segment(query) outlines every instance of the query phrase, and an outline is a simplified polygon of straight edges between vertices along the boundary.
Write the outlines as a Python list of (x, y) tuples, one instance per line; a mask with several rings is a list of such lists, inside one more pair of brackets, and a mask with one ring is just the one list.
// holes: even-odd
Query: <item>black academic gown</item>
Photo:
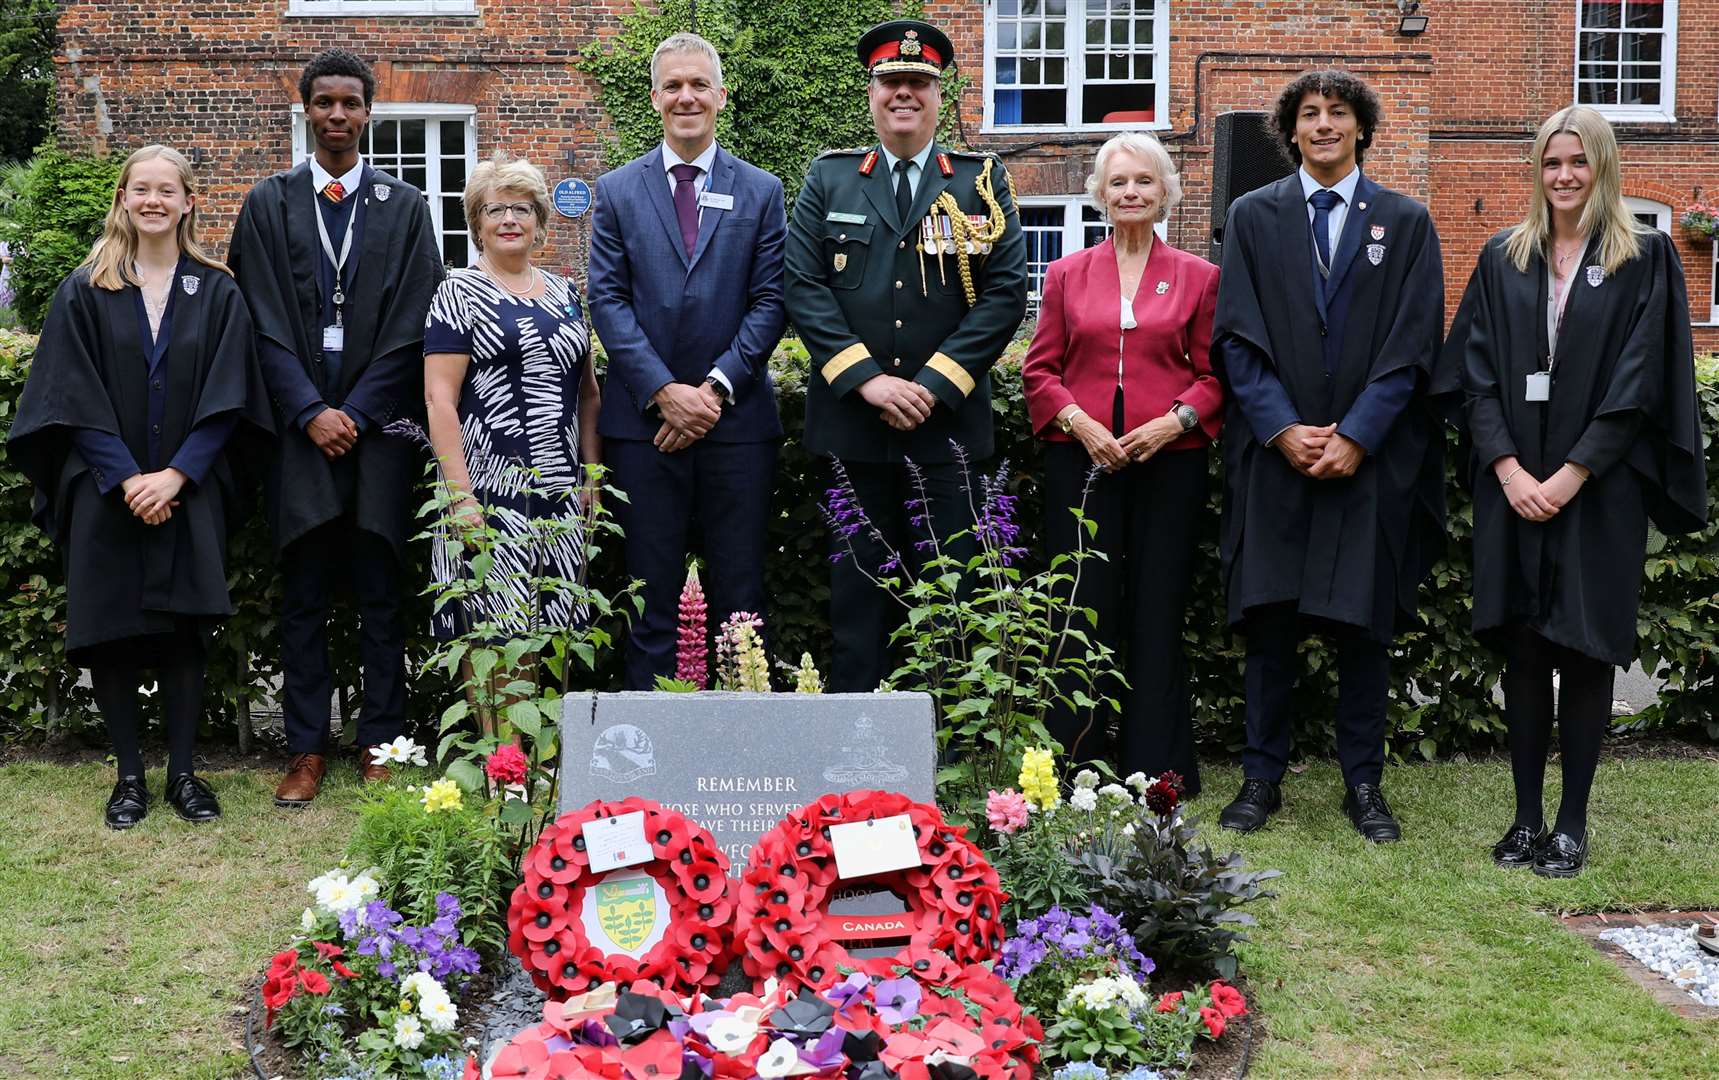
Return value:
[[(444, 272), (424, 198), (417, 189), (367, 165), (357, 194), (360, 235), (347, 261), (344, 347), (338, 379), (330, 379), (321, 358), (323, 316), (317, 276), (321, 253), (309, 161), (259, 182), (246, 197), (232, 237), (229, 261), (252, 312), (259, 351), (270, 351), (263, 370), (281, 434), (269, 463), (265, 498), (277, 551), (324, 523), (353, 514), (357, 527), (384, 537), (398, 553), (411, 533), (412, 493), (424, 466), (422, 446), (411, 438), (384, 433), (384, 426), (401, 419), (423, 423), (422, 342), (428, 306)], [(331, 464), (295, 420), (317, 400), (336, 408), (349, 404), (371, 421), (352, 450)]]
[[(1548, 640), (1604, 662), (1626, 666), (1634, 656), (1639, 598), (1649, 517), (1667, 534), (1699, 530), (1706, 521), (1706, 484), (1684, 276), (1670, 239), (1655, 230), (1642, 235), (1642, 254), (1606, 275), (1591, 243), (1572, 279), (1560, 330), (1549, 402), (1526, 401), (1526, 376), (1546, 368), (1548, 283), (1545, 262), (1537, 256), (1519, 272), (1505, 253), (1506, 230), (1486, 244), (1467, 288), (1445, 351), (1462, 365), (1467, 431), (1473, 447), (1467, 469), (1474, 492), (1474, 630), (1485, 639), (1512, 623), (1527, 623)], [(1544, 481), (1568, 460), (1587, 466), (1593, 475), (1550, 522), (1530, 523), (1511, 510), (1491, 467), (1498, 458), (1514, 454), (1527, 474)]]
[(1222, 352), (1227, 348), (1248, 348), (1283, 385), (1302, 423), (1318, 426), (1342, 421), (1367, 385), (1407, 368), (1415, 372), (1415, 394), (1352, 478), (1316, 481), (1296, 473), (1278, 450), (1264, 445), (1242, 415), (1234, 393), (1224, 431), (1226, 491), (1220, 542), (1231, 625), (1243, 625), (1248, 608), (1293, 601), (1301, 615), (1358, 628), (1380, 642), (1389, 642), (1398, 620), (1413, 614), (1419, 582), (1442, 551), (1444, 536), (1443, 435), (1431, 401), (1456, 389), (1456, 372), (1439, 365), (1443, 312), (1442, 268), (1436, 234), (1425, 206), (1388, 189), (1364, 182), (1344, 225), (1328, 295), (1315, 295), (1317, 272), (1304, 194), (1294, 174), (1235, 202), (1226, 231), (1214, 329), (1213, 365), (1228, 383)]
[[(165, 357), (150, 371), (135, 286), (113, 292), (90, 285), (87, 270), (78, 270), (61, 284), (50, 306), (9, 439), (8, 453), (35, 486), (34, 519), (60, 549), (67, 586), (67, 649), (75, 661), (87, 646), (173, 631), (187, 618), (206, 627), (233, 612), (226, 585), (226, 545), (230, 519), (247, 486), (235, 471), (274, 433), (246, 306), (233, 279), (219, 270), (186, 259), (173, 284), (172, 319)], [(73, 444), (72, 432), (80, 427), (118, 437), (144, 472), (165, 468), (193, 428), (232, 413), (241, 421), (200, 484), (187, 484), (166, 523), (148, 526), (129, 511), (119, 486), (101, 495), (92, 469)], [(158, 379), (159, 432), (151, 432), (150, 396)]]

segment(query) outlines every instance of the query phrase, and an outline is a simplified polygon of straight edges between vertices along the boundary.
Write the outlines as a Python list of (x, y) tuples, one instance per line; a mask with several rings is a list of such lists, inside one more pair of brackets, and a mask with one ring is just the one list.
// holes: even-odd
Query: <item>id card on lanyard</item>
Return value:
[[(322, 352), (343, 352), (344, 339), (343, 306), (345, 298), (342, 280), (343, 269), (351, 251), (358, 198), (354, 194), (340, 252), (336, 254), (323, 217), (320, 204), (313, 205), (322, 249), (334, 270), (334, 281), (331, 299), (335, 307), (334, 324), (323, 328), (322, 337)], [(313, 203), (320, 197), (313, 193)]]

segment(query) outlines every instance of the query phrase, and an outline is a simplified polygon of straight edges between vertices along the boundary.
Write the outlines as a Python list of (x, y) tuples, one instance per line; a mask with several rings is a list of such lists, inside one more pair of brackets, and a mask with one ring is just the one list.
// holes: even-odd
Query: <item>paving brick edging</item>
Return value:
[(1566, 929), (1586, 939), (1617, 965), (1658, 1003), (1684, 1019), (1719, 1020), (1719, 1007), (1701, 1005), (1685, 991), (1644, 965), (1615, 943), (1601, 940), (1599, 935), (1607, 929), (1671, 923), (1687, 923), (1704, 917), (1719, 918), (1719, 911), (1651, 911), (1636, 913), (1618, 912), (1560, 917), (1560, 921)]

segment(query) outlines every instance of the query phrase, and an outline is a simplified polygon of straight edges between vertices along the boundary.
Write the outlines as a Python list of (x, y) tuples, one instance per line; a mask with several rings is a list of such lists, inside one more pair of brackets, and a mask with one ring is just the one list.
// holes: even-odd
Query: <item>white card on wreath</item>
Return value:
[(922, 866), (922, 862), (909, 815), (897, 815), (870, 820), (833, 825), (830, 829), (830, 839), (836, 862), (838, 878), (856, 878)]
[(591, 872), (601, 872), (649, 861), (654, 857), (644, 832), (645, 815), (642, 810), (606, 818), (598, 818), (587, 822), (582, 830)]

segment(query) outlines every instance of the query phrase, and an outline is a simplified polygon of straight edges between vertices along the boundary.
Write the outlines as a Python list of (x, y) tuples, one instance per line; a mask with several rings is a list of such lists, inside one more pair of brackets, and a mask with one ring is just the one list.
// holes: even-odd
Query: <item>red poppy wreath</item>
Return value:
[(903, 795), (878, 790), (826, 795), (791, 814), (755, 844), (740, 886), (735, 934), (744, 969), (760, 987), (767, 978), (824, 989), (842, 977), (841, 970), (863, 967), (835, 938), (826, 915), (831, 896), (840, 886), (830, 835), (832, 825), (905, 815), (910, 821), (922, 866), (854, 879), (901, 896), (908, 906), (909, 943), (892, 960), (931, 964), (929, 957), (942, 953), (960, 965), (984, 961), (1000, 953), (1003, 937), (1000, 910), (1004, 897), (996, 871), (959, 827), (946, 824), (936, 806), (915, 802)]
[[(718, 983), (731, 951), (734, 907), (730, 894), (729, 863), (707, 830), (654, 801), (632, 797), (614, 802), (596, 801), (566, 814), (544, 830), (522, 860), (523, 882), (513, 893), (508, 913), (509, 947), (538, 986), (552, 998), (562, 999), (611, 981), (626, 985), (642, 978), (685, 995)], [(643, 830), (651, 850), (652, 860), (619, 870), (591, 871), (584, 832), (588, 822), (643, 811)]]

